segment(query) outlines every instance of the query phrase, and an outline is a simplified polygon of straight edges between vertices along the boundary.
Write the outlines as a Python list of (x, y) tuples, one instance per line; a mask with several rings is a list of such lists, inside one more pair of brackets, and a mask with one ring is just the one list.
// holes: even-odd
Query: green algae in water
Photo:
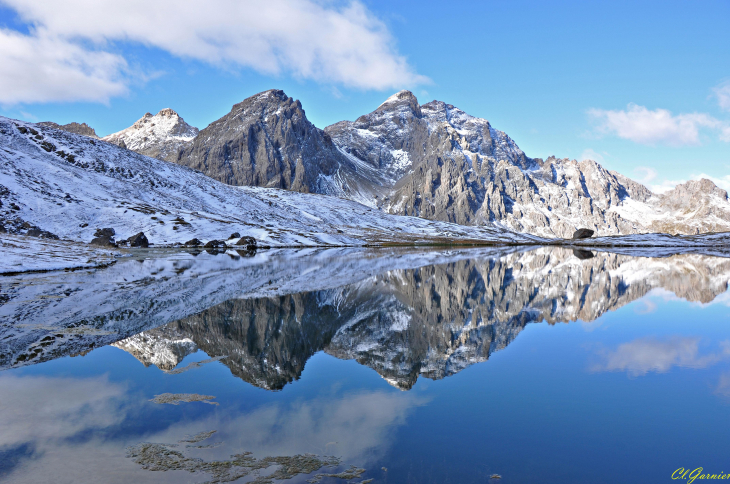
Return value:
[(181, 393), (177, 394), (169, 393), (162, 393), (164, 394), (157, 395), (152, 399), (148, 400), (154, 403), (161, 404), (179, 405), (180, 403), (199, 402), (215, 405), (219, 405), (218, 403), (210, 400), (217, 398), (215, 396)]
[[(140, 444), (127, 448), (127, 456), (144, 469), (157, 472), (174, 471), (201, 472), (209, 474), (212, 478), (205, 483), (211, 484), (231, 482), (247, 477), (255, 477), (249, 484), (273, 484), (278, 481), (285, 481), (300, 475), (309, 475), (326, 468), (334, 468), (341, 465), (341, 459), (331, 456), (319, 456), (312, 454), (299, 454), (292, 456), (271, 456), (258, 459), (248, 452), (232, 455), (231, 459), (210, 461), (186, 456), (182, 451), (176, 450), (177, 444), (147, 443)], [(366, 469), (351, 466), (341, 473), (328, 473), (316, 474), (307, 482), (318, 483), (325, 477), (349, 480), (360, 478)], [(179, 441), (179, 443), (193, 442), (197, 443), (211, 437), (216, 431), (208, 431)], [(272, 473), (262, 476), (259, 472), (271, 468), (275, 468)], [(369, 484), (373, 479), (360, 481), (360, 484)]]

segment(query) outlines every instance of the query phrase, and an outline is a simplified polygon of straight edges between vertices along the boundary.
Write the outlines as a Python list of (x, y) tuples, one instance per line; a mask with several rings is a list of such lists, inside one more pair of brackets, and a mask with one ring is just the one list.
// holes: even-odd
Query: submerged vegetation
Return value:
[(166, 404), (179, 405), (179, 403), (200, 402), (215, 405), (219, 403), (211, 401), (215, 396), (182, 393), (178, 394), (164, 393), (163, 394), (157, 395), (149, 401), (159, 404)]
[[(232, 482), (249, 476), (255, 478), (249, 482), (253, 484), (272, 484), (277, 481), (288, 480), (300, 475), (309, 475), (326, 468), (335, 468), (341, 464), (340, 458), (330, 456), (321, 457), (313, 454), (299, 454), (292, 456), (270, 456), (258, 459), (248, 452), (232, 455), (231, 459), (207, 461), (199, 458), (189, 457), (176, 448), (181, 443), (197, 443), (205, 440), (214, 435), (217, 431), (209, 431), (200, 433), (182, 440), (177, 444), (143, 443), (127, 448), (127, 456), (144, 469), (151, 471), (186, 471), (192, 473), (204, 472), (211, 475), (208, 484)], [(366, 470), (353, 465), (344, 471), (337, 473), (322, 473), (313, 475), (307, 482), (314, 484), (327, 477), (348, 480), (359, 479)], [(273, 472), (261, 475), (261, 471), (273, 468)], [(189, 445), (185, 447), (205, 448), (211, 446), (194, 446)], [(372, 478), (358, 483), (365, 484), (372, 482)]]

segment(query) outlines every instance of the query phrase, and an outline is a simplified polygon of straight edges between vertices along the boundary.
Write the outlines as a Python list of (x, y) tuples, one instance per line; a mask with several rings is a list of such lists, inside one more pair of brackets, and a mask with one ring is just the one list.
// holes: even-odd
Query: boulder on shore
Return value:
[(185, 248), (186, 247), (198, 247), (203, 245), (203, 243), (200, 239), (196, 238), (194, 238), (184, 243)]
[(211, 240), (204, 245), (205, 248), (226, 248), (227, 246), (225, 242), (221, 240)]
[(127, 239), (128, 244), (132, 247), (141, 247), (145, 248), (149, 247), (149, 242), (147, 238), (143, 232), (139, 232), (139, 233)]
[(235, 232), (231, 234), (229, 238), (230, 239), (240, 238), (241, 236), (239, 232)]
[(594, 230), (589, 229), (585, 228), (580, 228), (573, 233), (572, 239), (583, 239), (592, 237), (594, 233)]
[(115, 230), (112, 228), (104, 228), (100, 229), (97, 229), (94, 234), (94, 237), (114, 237), (115, 235)]
[(99, 236), (91, 240), (90, 245), (94, 245), (104, 247), (116, 247), (113, 237)]
[(256, 247), (257, 245), (256, 239), (250, 236), (243, 236), (245, 237), (241, 237), (238, 241), (234, 243), (234, 245), (239, 246)]

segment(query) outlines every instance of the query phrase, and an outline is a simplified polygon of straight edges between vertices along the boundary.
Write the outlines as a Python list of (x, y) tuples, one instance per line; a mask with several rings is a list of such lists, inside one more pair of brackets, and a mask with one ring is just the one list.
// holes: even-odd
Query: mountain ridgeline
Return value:
[[(577, 227), (592, 228), (598, 236), (655, 232), (690, 234), (730, 231), (730, 204), (727, 193), (708, 180), (690, 181), (665, 194), (654, 194), (646, 187), (591, 160), (529, 158), (507, 134), (494, 128), (487, 120), (470, 115), (452, 105), (437, 100), (421, 105), (410, 91), (401, 91), (390, 97), (374, 111), (353, 121), (342, 121), (320, 130), (308, 121), (301, 103), (279, 90), (269, 90), (253, 96), (234, 106), (231, 112), (199, 132), (186, 124), (180, 136), (182, 119), (170, 109), (151, 117), (149, 113), (132, 127), (104, 138), (141, 153), (192, 168), (229, 185), (272, 187), (302, 192), (330, 195), (353, 200), (388, 213), (468, 225), (500, 225), (513, 230), (549, 237), (570, 237)], [(164, 112), (173, 113), (179, 122), (159, 122)]]

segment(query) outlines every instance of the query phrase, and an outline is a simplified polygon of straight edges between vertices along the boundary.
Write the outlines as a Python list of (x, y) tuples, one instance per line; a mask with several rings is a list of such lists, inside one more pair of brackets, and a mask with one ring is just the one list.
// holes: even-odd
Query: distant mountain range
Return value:
[(343, 197), (389, 213), (469, 225), (500, 225), (515, 231), (550, 237), (570, 237), (579, 226), (594, 229), (598, 235), (630, 234), (652, 232), (687, 234), (730, 231), (730, 204), (727, 193), (709, 180), (689, 181), (664, 194), (653, 194), (648, 188), (616, 172), (607, 170), (595, 161), (528, 157), (507, 134), (494, 128), (487, 120), (472, 116), (449, 104), (437, 100), (421, 105), (410, 91), (401, 91), (388, 98), (376, 110), (353, 121), (338, 122), (321, 130), (308, 121), (301, 103), (279, 90), (268, 90), (236, 104), (230, 112), (199, 132), (169, 108), (153, 116), (149, 112), (131, 127), (102, 139), (146, 155), (187, 166), (229, 185), (270, 187)]

